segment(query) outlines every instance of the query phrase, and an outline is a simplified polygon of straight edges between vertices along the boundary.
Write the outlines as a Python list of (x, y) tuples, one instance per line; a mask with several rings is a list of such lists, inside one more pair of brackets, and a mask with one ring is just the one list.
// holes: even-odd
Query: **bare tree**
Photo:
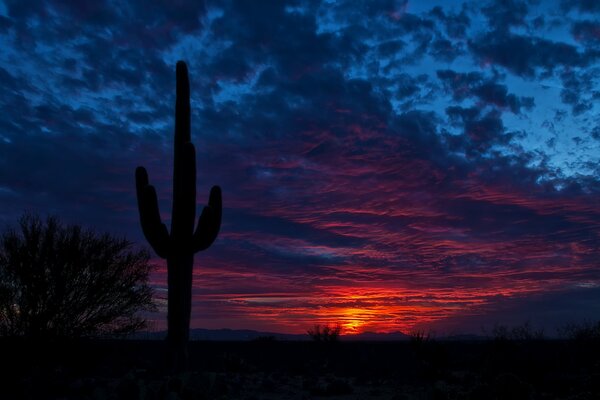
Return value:
[(99, 234), (75, 225), (65, 226), (52, 216), (43, 221), (37, 215), (25, 215), (20, 219), (18, 229), (8, 229), (0, 237), (0, 335), (38, 337), (77, 337), (128, 334), (145, 327), (145, 320), (139, 312), (155, 310), (152, 298), (152, 290), (146, 282), (151, 269), (148, 252), (144, 250), (134, 250), (132, 243), (123, 238), (117, 238), (107, 234)]

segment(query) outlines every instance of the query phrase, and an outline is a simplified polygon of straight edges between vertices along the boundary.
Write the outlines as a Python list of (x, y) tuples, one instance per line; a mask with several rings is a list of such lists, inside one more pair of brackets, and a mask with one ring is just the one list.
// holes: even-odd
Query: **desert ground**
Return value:
[(55, 341), (0, 340), (2, 354), (1, 399), (234, 399), (246, 400), (275, 399), (392, 399), (396, 400), (437, 399), (600, 399), (600, 345), (597, 341), (549, 340), (516, 341), (508, 340), (468, 341), (341, 342), (333, 343), (291, 342), (268, 339), (246, 342), (199, 341), (190, 343), (190, 365), (188, 373), (170, 375), (165, 364), (165, 343), (160, 341), (103, 340)]

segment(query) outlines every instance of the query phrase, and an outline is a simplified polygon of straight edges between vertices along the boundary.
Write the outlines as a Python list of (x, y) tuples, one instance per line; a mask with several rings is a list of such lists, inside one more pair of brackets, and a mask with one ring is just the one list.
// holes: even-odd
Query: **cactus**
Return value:
[(188, 361), (187, 348), (191, 310), (191, 291), (194, 253), (208, 248), (218, 236), (221, 220), (221, 190), (217, 185), (211, 189), (208, 206), (204, 207), (194, 231), (196, 208), (196, 171), (195, 148), (191, 142), (190, 125), (190, 93), (187, 66), (183, 61), (178, 61), (176, 68), (176, 99), (172, 215), (170, 234), (165, 224), (161, 220), (155, 188), (149, 184), (148, 175), (144, 167), (138, 167), (135, 172), (138, 207), (144, 236), (158, 256), (167, 260), (168, 278), (168, 333), (167, 340), (172, 367), (177, 371), (185, 370)]

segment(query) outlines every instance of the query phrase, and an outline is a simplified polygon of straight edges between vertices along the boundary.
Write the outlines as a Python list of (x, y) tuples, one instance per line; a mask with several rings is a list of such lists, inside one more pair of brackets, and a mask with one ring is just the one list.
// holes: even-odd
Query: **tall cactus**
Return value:
[(180, 371), (186, 368), (188, 360), (187, 351), (191, 310), (191, 291), (194, 253), (208, 248), (216, 238), (220, 228), (222, 208), (221, 191), (218, 186), (213, 186), (210, 193), (208, 206), (204, 207), (194, 231), (196, 208), (196, 171), (195, 148), (191, 142), (190, 123), (190, 93), (187, 66), (183, 61), (178, 61), (176, 68), (176, 101), (172, 214), (170, 234), (161, 220), (155, 188), (149, 184), (147, 172), (143, 166), (136, 169), (136, 184), (138, 205), (143, 232), (147, 240), (158, 256), (167, 260), (168, 278), (168, 333), (167, 340), (173, 369)]

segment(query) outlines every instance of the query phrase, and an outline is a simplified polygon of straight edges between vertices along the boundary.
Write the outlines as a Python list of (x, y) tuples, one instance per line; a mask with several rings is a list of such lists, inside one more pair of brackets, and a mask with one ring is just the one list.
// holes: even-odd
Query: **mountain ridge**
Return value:
[[(247, 329), (212, 329), (196, 328), (190, 330), (190, 340), (195, 341), (242, 341), (265, 340), (296, 341), (309, 341), (313, 339), (307, 334), (291, 334), (259, 331)], [(340, 335), (340, 341), (407, 341), (411, 339), (411, 336), (399, 331), (386, 333), (370, 332), (365, 332), (358, 334)], [(130, 336), (131, 339), (154, 340), (161, 340), (166, 338), (167, 331), (158, 331), (156, 332), (139, 332)], [(451, 335), (447, 336), (435, 337), (438, 340), (481, 340), (485, 338), (478, 335)]]

